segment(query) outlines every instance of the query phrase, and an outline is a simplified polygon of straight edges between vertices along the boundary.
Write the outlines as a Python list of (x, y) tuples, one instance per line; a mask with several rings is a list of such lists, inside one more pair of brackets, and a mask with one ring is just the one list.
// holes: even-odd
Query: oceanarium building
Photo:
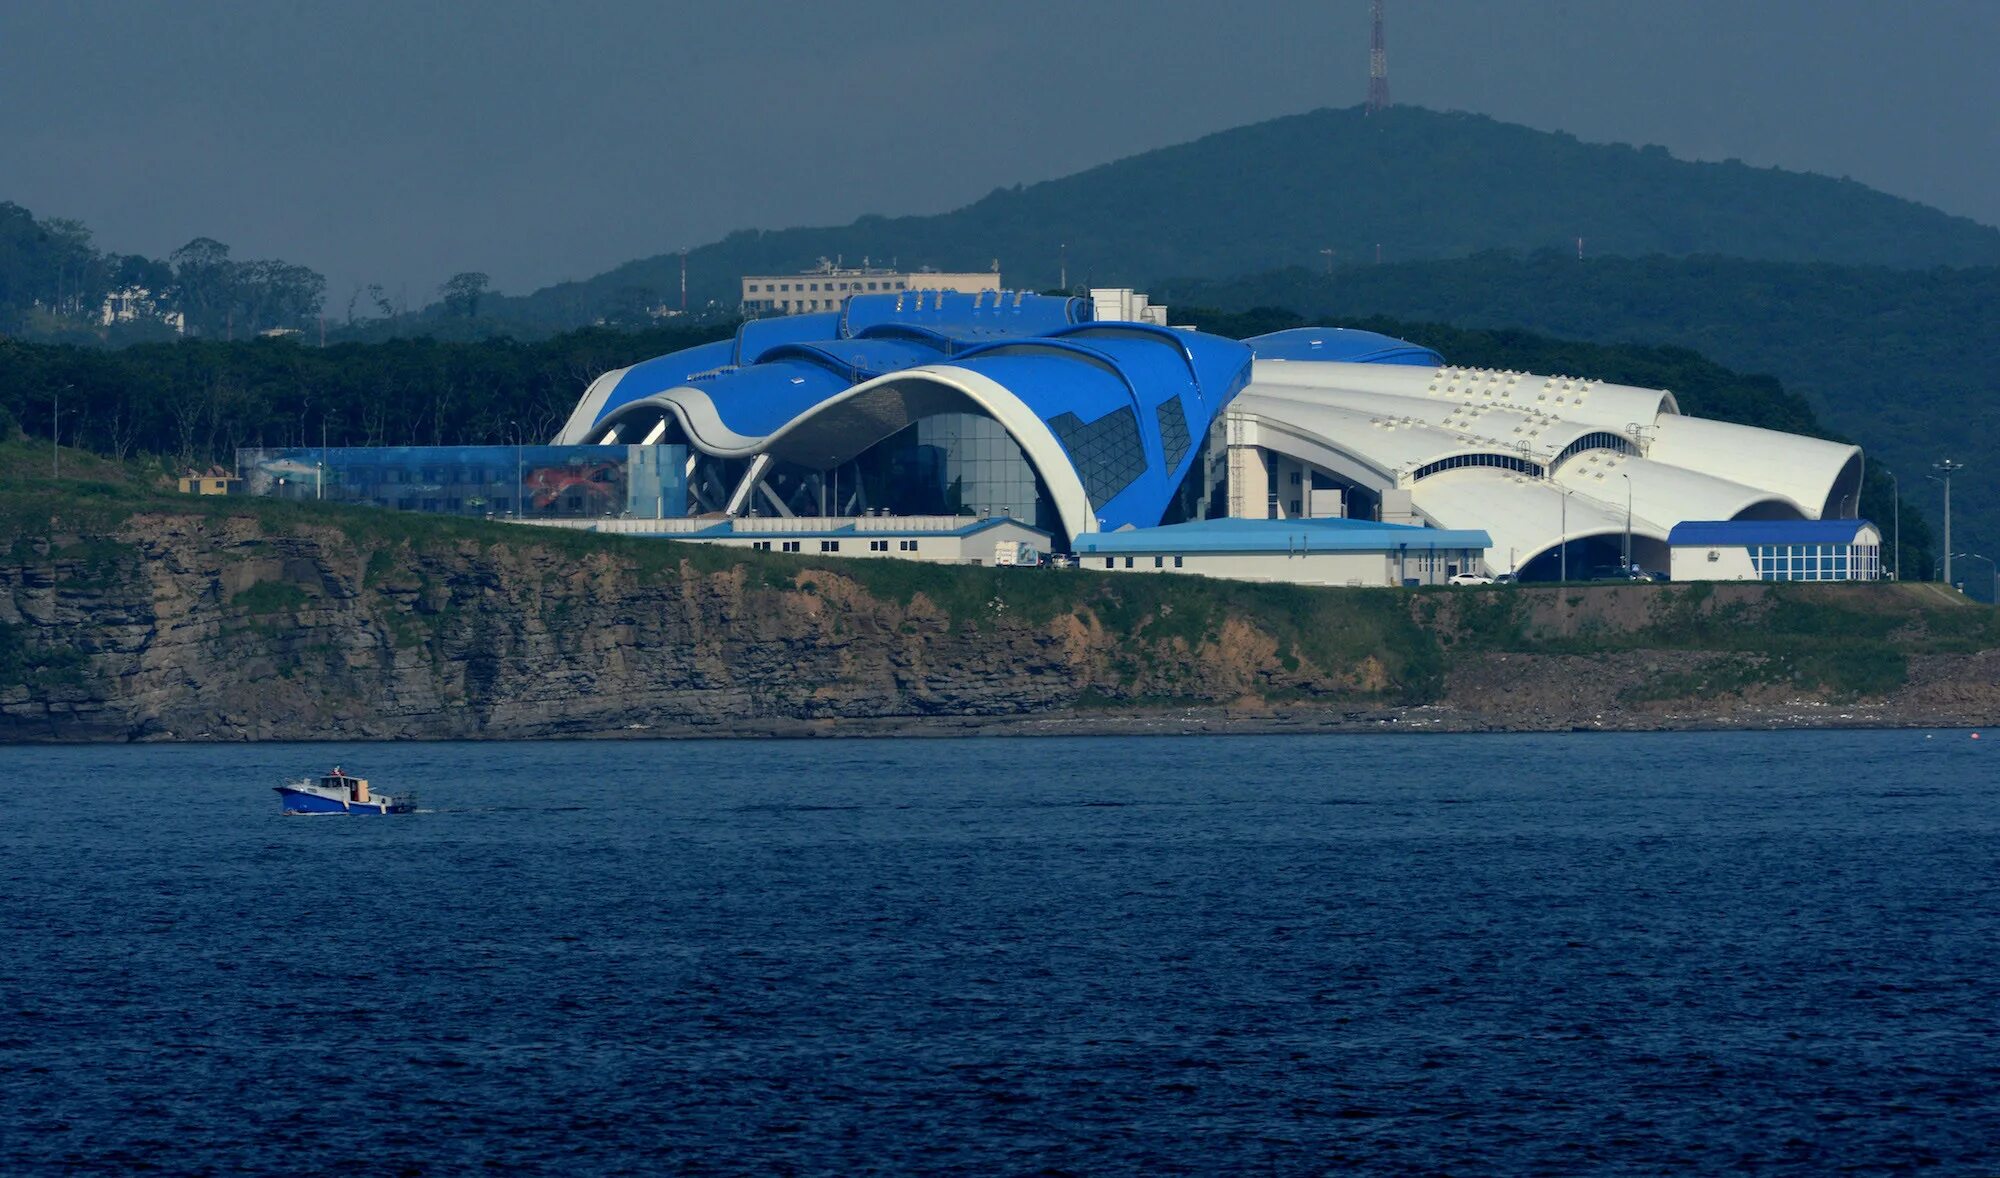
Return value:
[(1130, 291), (1102, 290), (1085, 299), (1013, 292), (860, 294), (836, 311), (745, 322), (735, 336), (604, 374), (589, 386), (555, 443), (684, 446), (688, 514), (716, 517), (1010, 516), (1051, 534), (1058, 550), (1091, 550), (1091, 535), (1223, 519), (1359, 520), (1485, 535), (1484, 568), (1537, 580), (1618, 561), (1664, 571), (1670, 530), (1684, 521), (1849, 519), (1857, 514), (1863, 459), (1858, 447), (1682, 415), (1671, 393), (1580, 378), (1456, 367), (1429, 349), (1372, 333), (1334, 328), (1295, 329), (1241, 341), (1158, 325), (1161, 311)]

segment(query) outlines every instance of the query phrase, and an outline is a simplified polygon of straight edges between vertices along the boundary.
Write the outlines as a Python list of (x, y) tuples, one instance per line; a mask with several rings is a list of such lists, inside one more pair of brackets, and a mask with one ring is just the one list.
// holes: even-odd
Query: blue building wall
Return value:
[(617, 517), (659, 518), (686, 515), (685, 446), (579, 446), (361, 447), (242, 449), (237, 452), (237, 469), (245, 493), (297, 500), (320, 500), (470, 517), (594, 518)]

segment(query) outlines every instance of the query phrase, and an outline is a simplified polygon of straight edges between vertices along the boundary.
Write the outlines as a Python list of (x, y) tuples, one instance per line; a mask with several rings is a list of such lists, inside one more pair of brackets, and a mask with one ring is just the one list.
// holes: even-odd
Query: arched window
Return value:
[(1563, 449), (1549, 465), (1551, 470), (1558, 467), (1575, 455), (1590, 450), (1607, 450), (1626, 455), (1637, 455), (1638, 451), (1631, 441), (1621, 435), (1606, 431), (1596, 431), (1581, 436)]
[(1486, 467), (1510, 470), (1538, 477), (1545, 476), (1545, 470), (1541, 465), (1531, 460), (1512, 455), (1483, 452), (1457, 455), (1431, 462), (1419, 467), (1412, 475), (1412, 480), (1420, 480), (1444, 471), (1469, 467)]

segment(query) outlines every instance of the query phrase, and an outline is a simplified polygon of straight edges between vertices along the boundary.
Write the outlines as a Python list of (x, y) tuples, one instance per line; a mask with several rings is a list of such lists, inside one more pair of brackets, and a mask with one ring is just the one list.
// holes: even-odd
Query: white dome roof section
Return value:
[[(1383, 394), (1337, 389), (1314, 389), (1301, 386), (1253, 384), (1248, 392), (1267, 399), (1269, 404), (1339, 409), (1366, 415), (1372, 422), (1427, 427), (1439, 435), (1436, 452), (1420, 459), (1417, 465), (1458, 453), (1477, 451), (1503, 453), (1546, 466), (1580, 442), (1590, 441), (1615, 448), (1637, 450), (1636, 442), (1623, 429), (1614, 432), (1593, 424), (1571, 421), (1531, 410), (1419, 400)], [(1298, 411), (1294, 408), (1273, 408), (1273, 415)]]
[(1393, 418), (1350, 407), (1265, 395), (1254, 384), (1237, 396), (1231, 412), (1256, 426), (1258, 436), (1253, 443), (1329, 469), (1360, 484), (1378, 489), (1397, 486), (1401, 476), (1432, 461), (1474, 448), (1464, 438), (1415, 418)]
[(1624, 431), (1631, 425), (1647, 426), (1663, 414), (1678, 414), (1678, 405), (1669, 392), (1562, 376), (1447, 366), (1434, 368), (1330, 362), (1306, 362), (1258, 359), (1253, 366), (1252, 383), (1394, 396), (1427, 403), (1509, 410), (1531, 416), (1549, 416), (1609, 430)]
[(1635, 518), (1677, 522), (1685, 519), (1730, 520), (1741, 518), (1774, 519), (1802, 519), (1806, 514), (1797, 503), (1762, 489), (1658, 461), (1609, 451), (1592, 451), (1575, 456), (1557, 468), (1551, 476), (1553, 484), (1613, 504), (1623, 516), (1629, 475), (1632, 508)]
[[(1701, 418), (1666, 416), (1655, 422), (1646, 455), (1654, 461), (1760, 488), (1797, 504), (1806, 518), (1851, 517), (1857, 514), (1863, 455), (1857, 446)], [(1680, 518), (1704, 518), (1688, 513)]]
[[(1438, 526), (1463, 526), (1456, 521), (1476, 521), (1494, 540), (1486, 556), (1488, 567), (1504, 571), (1518, 568), (1565, 542), (1594, 537), (1622, 537), (1627, 526), (1622, 483), (1617, 504), (1587, 493), (1569, 493), (1566, 509), (1564, 487), (1554, 482), (1490, 470), (1465, 468), (1445, 472), (1419, 482), (1411, 488), (1412, 505), (1422, 517)], [(1631, 526), (1635, 537), (1664, 543), (1668, 528), (1634, 513)]]

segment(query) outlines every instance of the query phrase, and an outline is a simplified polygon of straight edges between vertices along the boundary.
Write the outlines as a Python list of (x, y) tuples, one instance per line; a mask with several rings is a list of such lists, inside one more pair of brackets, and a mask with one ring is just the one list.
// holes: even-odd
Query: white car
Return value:
[(1461, 573), (1449, 577), (1449, 585), (1491, 585), (1495, 583), (1491, 576), (1475, 573)]

